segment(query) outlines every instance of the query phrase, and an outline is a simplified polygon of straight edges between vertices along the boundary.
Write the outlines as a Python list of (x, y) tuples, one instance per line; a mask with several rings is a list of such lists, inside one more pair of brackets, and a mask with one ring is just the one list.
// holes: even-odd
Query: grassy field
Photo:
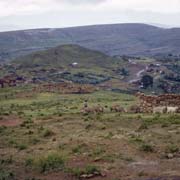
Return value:
[[(92, 178), (94, 180), (142, 180), (150, 180), (157, 180), (180, 179), (180, 168), (179, 164), (180, 152), (180, 115), (176, 114), (170, 115), (163, 115), (119, 113), (113, 113), (109, 111), (112, 105), (119, 104), (126, 108), (139, 102), (133, 95), (115, 93), (108, 91), (100, 91), (90, 94), (63, 94), (43, 93), (35, 94), (29, 88), (20, 88), (0, 90), (0, 180), (64, 180), (72, 180)], [(80, 112), (85, 100), (88, 100), (88, 106), (93, 107), (99, 104), (105, 108), (105, 112), (100, 114), (84, 114)]]

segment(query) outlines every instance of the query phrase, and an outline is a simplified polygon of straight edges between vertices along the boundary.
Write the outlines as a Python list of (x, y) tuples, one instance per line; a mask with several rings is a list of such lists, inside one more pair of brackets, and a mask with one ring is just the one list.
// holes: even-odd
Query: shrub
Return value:
[(33, 164), (33, 158), (30, 157), (26, 159), (25, 162), (25, 166), (32, 166)]
[(0, 129), (0, 134), (4, 132), (6, 128), (5, 126), (1, 126)]
[(11, 164), (13, 161), (12, 156), (11, 156), (7, 158), (1, 158), (0, 161), (0, 165), (9, 164)]
[(96, 174), (100, 174), (100, 169), (96, 166), (92, 165), (88, 165), (84, 168), (73, 168), (71, 171), (72, 174), (79, 178), (81, 175), (85, 175)]
[(39, 139), (35, 137), (31, 139), (30, 138), (30, 143), (32, 143), (34, 145), (40, 142), (40, 139)]
[(140, 147), (141, 152), (142, 151), (149, 152), (153, 152), (154, 150), (153, 146), (152, 145), (143, 143)]
[(173, 144), (169, 145), (166, 149), (166, 152), (171, 153), (175, 153), (179, 151), (179, 147), (177, 145)]
[(54, 135), (54, 132), (52, 130), (46, 129), (45, 129), (42, 134), (43, 137), (48, 137)]
[(25, 144), (16, 144), (16, 146), (15, 147), (19, 150), (23, 150), (27, 149), (27, 145)]
[(0, 180), (12, 180), (16, 179), (14, 178), (14, 174), (12, 172), (3, 170), (0, 170)]
[(76, 146), (77, 147), (72, 148), (72, 152), (76, 154), (80, 154), (84, 152), (88, 151), (89, 148), (88, 147), (86, 144), (83, 143)]
[(55, 170), (59, 169), (57, 170), (62, 170), (64, 167), (65, 162), (64, 158), (60, 155), (56, 153), (52, 153), (46, 156), (43, 156), (37, 159), (28, 158), (25, 163), (27, 165), (25, 166), (30, 166), (42, 173), (43, 173), (47, 171)]

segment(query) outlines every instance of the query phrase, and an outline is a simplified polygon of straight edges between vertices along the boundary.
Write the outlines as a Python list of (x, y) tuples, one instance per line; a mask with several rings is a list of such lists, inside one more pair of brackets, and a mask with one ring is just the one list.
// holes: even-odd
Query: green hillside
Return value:
[(77, 45), (63, 45), (44, 51), (40, 51), (26, 56), (20, 57), (12, 62), (18, 65), (19, 64), (24, 68), (29, 68), (37, 66), (46, 67), (44, 66), (51, 67), (66, 67), (74, 63), (77, 63), (77, 66), (83, 68), (89, 68), (94, 66), (103, 68), (107, 68), (115, 63), (117, 63), (117, 59), (113, 58), (110, 57), (100, 52), (96, 51), (89, 50), (85, 48), (81, 47)]
[(7, 68), (8, 71), (14, 69), (14, 72), (21, 76), (25, 76), (27, 80), (29, 78), (34, 78), (40, 81), (51, 82), (58, 82), (66, 80), (71, 81), (76, 83), (91, 84), (97, 84), (108, 81), (113, 78), (123, 79), (122, 78), (121, 74), (116, 74), (116, 70), (122, 67), (125, 62), (118, 58), (113, 58), (104, 54), (100, 52), (87, 49), (77, 45), (64, 45), (53, 48), (49, 49), (50, 50), (41, 51), (17, 58), (16, 60), (12, 61), (12, 67)]

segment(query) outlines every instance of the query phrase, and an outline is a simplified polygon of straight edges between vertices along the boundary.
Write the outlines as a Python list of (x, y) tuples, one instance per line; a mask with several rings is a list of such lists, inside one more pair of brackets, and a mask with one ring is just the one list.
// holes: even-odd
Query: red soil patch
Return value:
[(0, 120), (0, 126), (12, 127), (17, 126), (21, 124), (22, 120), (15, 116), (5, 116), (7, 117), (2, 117), (2, 120)]

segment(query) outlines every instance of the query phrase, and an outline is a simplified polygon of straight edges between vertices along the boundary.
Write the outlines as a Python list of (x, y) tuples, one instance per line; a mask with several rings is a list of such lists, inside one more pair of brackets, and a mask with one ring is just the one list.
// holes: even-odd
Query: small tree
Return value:
[(144, 75), (141, 80), (141, 82), (144, 88), (147, 89), (149, 87), (153, 87), (153, 77), (149, 75)]
[(124, 68), (122, 68), (121, 71), (121, 75), (126, 76), (130, 75), (129, 74), (128, 70), (127, 70)]

